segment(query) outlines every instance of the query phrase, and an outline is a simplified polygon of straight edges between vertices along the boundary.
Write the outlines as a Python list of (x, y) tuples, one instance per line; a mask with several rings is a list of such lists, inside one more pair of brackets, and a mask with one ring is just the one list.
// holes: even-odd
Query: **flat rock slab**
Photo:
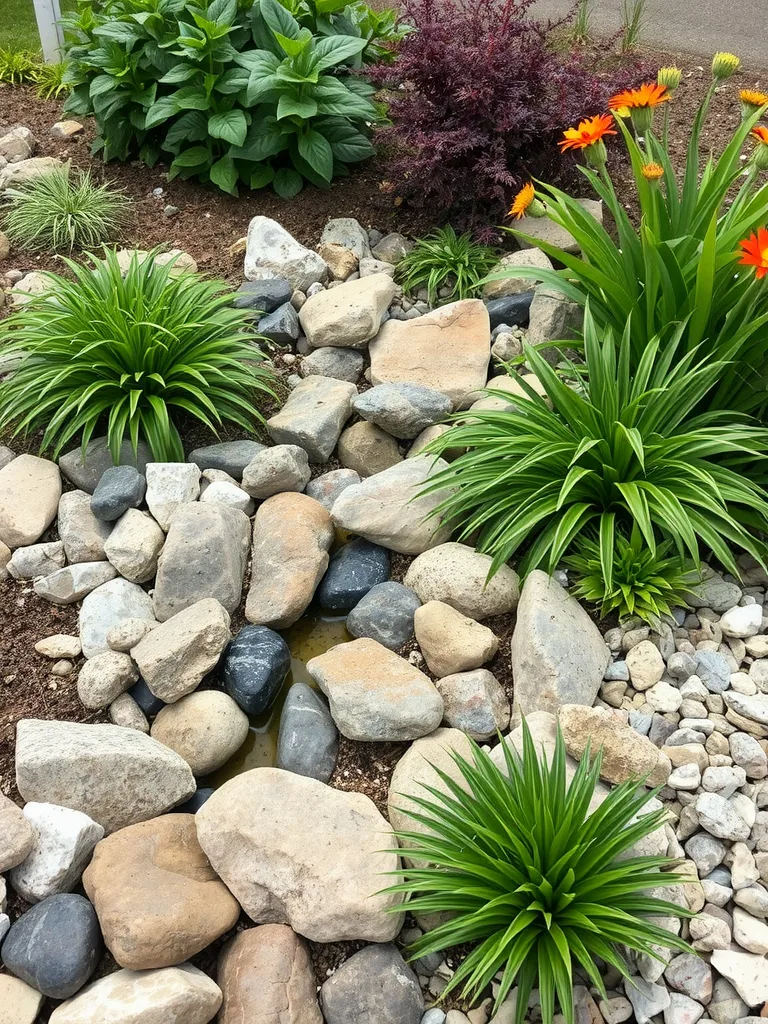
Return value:
[(214, 869), (253, 920), (265, 924), (288, 924), (298, 933), (315, 942), (355, 940), (390, 942), (400, 930), (403, 916), (387, 911), (399, 903), (397, 895), (381, 895), (382, 879), (390, 871), (388, 884), (397, 883), (398, 856), (384, 851), (395, 844), (391, 828), (370, 799), (362, 794), (335, 790), (315, 780), (275, 768), (262, 768), (242, 773), (218, 788), (195, 815), (199, 842)]
[(62, 492), (61, 477), (55, 462), (25, 454), (17, 457), (0, 470), (0, 539), (10, 550), (35, 543), (54, 520)]
[(247, 515), (238, 509), (215, 503), (197, 503), (180, 505), (171, 517), (165, 544), (159, 556), (153, 600), (155, 615), (161, 623), (204, 598), (215, 598), (232, 614), (240, 603), (250, 540), (250, 523)]
[[(84, 457), (80, 446), (59, 458), (59, 467), (64, 477), (80, 489), (92, 495), (104, 472), (115, 465), (105, 437), (91, 439), (86, 447)], [(118, 465), (128, 465), (137, 468), (140, 474), (144, 474), (147, 462), (151, 459), (150, 450), (144, 442), (140, 441), (135, 456), (129, 440), (124, 440), (121, 445), (118, 460)]]
[(485, 387), (490, 359), (491, 335), (488, 311), (480, 299), (468, 299), (446, 305), (426, 315), (407, 321), (388, 320), (369, 345), (371, 364), (371, 383), (375, 385), (386, 383), (417, 383), (436, 389), (448, 397), (456, 408), (467, 408), (477, 396), (476, 392)]
[(141, 587), (126, 580), (118, 578), (101, 585), (86, 596), (82, 604), (79, 617), (79, 628), (83, 654), (87, 658), (110, 650), (106, 637), (111, 629), (131, 619), (137, 619), (153, 623), (155, 622), (152, 599)]
[(297, 445), (303, 448), (312, 462), (321, 463), (327, 461), (336, 445), (344, 425), (351, 413), (351, 401), (357, 394), (357, 389), (353, 383), (316, 375), (304, 379), (291, 393), (283, 408), (267, 421), (267, 428), (276, 444)]
[(300, 322), (311, 348), (327, 347), (360, 348), (376, 335), (380, 328), (383, 316), (395, 295), (396, 285), (388, 274), (374, 274), (367, 277), (347, 282), (332, 289), (321, 291), (307, 299), (299, 313)]
[(100, 824), (108, 833), (161, 814), (193, 794), (196, 787), (190, 767), (177, 754), (142, 733), (112, 725), (86, 725), (72, 722), (23, 719), (17, 725), (16, 778), (18, 789), (24, 800), (51, 803), (81, 811)]
[(418, 554), (449, 540), (451, 529), (437, 517), (426, 518), (450, 493), (447, 488), (426, 494), (422, 493), (432, 476), (448, 467), (445, 461), (428, 456), (418, 456), (399, 463), (344, 490), (334, 503), (331, 514), (336, 525), (371, 542), (404, 554)]
[(224, 442), (195, 449), (187, 456), (188, 463), (195, 463), (203, 471), (210, 469), (216, 469), (227, 473), (239, 480), (245, 468), (260, 451), (264, 450), (265, 445), (255, 441), (245, 439), (233, 441)]
[(430, 733), (439, 726), (443, 715), (443, 700), (427, 676), (408, 662), (374, 640), (363, 638), (347, 643), (340, 644), (307, 663), (307, 670), (329, 700), (331, 714), (341, 733), (349, 739), (361, 741), (397, 741), (412, 740)]

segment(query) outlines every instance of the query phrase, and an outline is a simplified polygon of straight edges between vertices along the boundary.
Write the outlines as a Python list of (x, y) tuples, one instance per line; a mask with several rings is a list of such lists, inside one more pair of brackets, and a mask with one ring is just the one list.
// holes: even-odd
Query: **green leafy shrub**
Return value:
[(253, 189), (272, 185), (281, 196), (291, 197), (301, 190), (304, 180), (324, 188), (350, 165), (373, 155), (368, 128), (378, 117), (369, 83), (350, 72), (362, 65), (367, 49), (376, 54), (377, 33), (393, 34), (393, 18), (376, 17), (362, 4), (349, 5), (343, 0), (300, 0), (292, 12), (277, 0), (214, 0), (208, 6), (200, 0), (106, 0), (96, 9), (88, 7), (67, 23), (70, 68), (66, 79), (74, 87), (65, 109), (74, 114), (94, 114), (99, 131), (96, 149), (107, 159), (125, 160), (135, 153), (150, 166), (166, 154), (171, 161), (170, 176), (198, 177), (236, 195), (239, 182)]
[(633, 844), (664, 824), (665, 810), (642, 812), (654, 793), (633, 779), (615, 787), (591, 814), (590, 806), (600, 772), (601, 752), (591, 762), (588, 748), (569, 786), (566, 781), (565, 745), (559, 730), (551, 763), (540, 757), (524, 720), (522, 757), (506, 742), (502, 743), (506, 772), (474, 744), (470, 760), (453, 753), (461, 781), (435, 768), (446, 789), (425, 786), (424, 796), (412, 798), (418, 809), (405, 812), (426, 831), (401, 831), (396, 837), (420, 866), (402, 868), (406, 881), (387, 890), (411, 897), (399, 908), (418, 914), (449, 913), (451, 919), (426, 933), (408, 949), (414, 958), (468, 943), (474, 945), (443, 991), (445, 996), (461, 985), (466, 999), (476, 998), (501, 971), (496, 1010), (517, 984), (515, 1024), (523, 1024), (532, 988), (539, 988), (543, 1024), (552, 1024), (556, 1000), (568, 1024), (574, 1024), (573, 965), (581, 966), (605, 999), (605, 988), (595, 960), (602, 960), (626, 977), (630, 974), (622, 946), (661, 960), (656, 946), (692, 952), (686, 942), (649, 920), (660, 916), (691, 917), (690, 911), (650, 895), (648, 890), (683, 879), (665, 871), (677, 863), (663, 856), (626, 856)]
[(31, 51), (6, 48), (0, 48), (0, 81), (12, 85), (18, 85), (34, 81), (39, 62), (39, 57)]
[(180, 415), (200, 421), (213, 432), (226, 420), (250, 430), (262, 418), (255, 401), (271, 394), (269, 373), (260, 365), (264, 357), (249, 330), (248, 312), (232, 307), (232, 292), (225, 283), (189, 273), (174, 274), (173, 261), (161, 265), (155, 262), (156, 251), (141, 259), (135, 256), (123, 275), (115, 252), (109, 250), (104, 261), (92, 256), (93, 267), (65, 259), (71, 279), (49, 274), (49, 289), (34, 297), (0, 325), (0, 344), (7, 355), (20, 355), (20, 366), (0, 386), (0, 427), (14, 426), (14, 434), (43, 429), (42, 450), (52, 449), (54, 458), (73, 437), (80, 435), (85, 446), (98, 426), (105, 424), (110, 449), (115, 460), (126, 434), (135, 449), (140, 438), (146, 439), (157, 461), (184, 461), (184, 454), (176, 419)]
[(527, 542), (520, 569), (524, 573), (541, 565), (551, 572), (581, 534), (598, 530), (602, 574), (608, 579), (617, 531), (637, 526), (648, 549), (655, 557), (659, 540), (671, 539), (677, 552), (699, 564), (699, 539), (732, 574), (739, 575), (729, 545), (738, 546), (765, 565), (768, 547), (763, 539), (768, 506), (764, 489), (747, 477), (763, 470), (768, 449), (768, 430), (737, 414), (717, 409), (696, 413), (723, 374), (724, 364), (711, 359), (695, 363), (693, 353), (682, 354), (681, 329), (664, 345), (652, 338), (636, 368), (631, 361), (631, 324), (618, 344), (609, 330), (601, 341), (588, 306), (584, 326), (585, 365), (577, 388), (568, 387), (535, 349), (526, 345), (524, 355), (546, 392), (545, 400), (520, 377), (525, 397), (496, 392), (511, 403), (505, 411), (476, 410), (458, 416), (455, 424), (429, 446), (434, 454), (453, 448), (467, 451), (431, 479), (430, 489), (455, 488), (434, 513), (446, 517), (465, 539), (477, 531), (477, 548), (492, 555), (494, 572)]
[(700, 580), (700, 574), (682, 561), (669, 540), (658, 544), (654, 554), (649, 550), (635, 524), (628, 538), (622, 531), (615, 534), (614, 549), (601, 552), (599, 540), (585, 535), (578, 540), (575, 553), (564, 559), (565, 565), (576, 574), (577, 584), (572, 591), (573, 595), (600, 606), (601, 617), (616, 612), (620, 617), (637, 616), (656, 627), (662, 616), (670, 614), (673, 607), (687, 606), (686, 595)]
[(476, 293), (480, 282), (496, 263), (499, 255), (494, 248), (474, 242), (471, 233), (457, 234), (451, 225), (436, 230), (425, 238), (417, 240), (413, 248), (398, 263), (396, 276), (406, 292), (412, 293), (426, 287), (431, 304), (436, 303), (440, 289), (445, 286), (451, 289), (450, 295), (440, 301), (448, 302), (471, 297)]
[(23, 247), (35, 250), (59, 251), (95, 247), (113, 237), (126, 219), (130, 204), (127, 198), (108, 183), (96, 184), (88, 171), (71, 171), (68, 165), (63, 168), (38, 177), (19, 187), (6, 189), (5, 195), (10, 205), (4, 224), (4, 229), (11, 241)]

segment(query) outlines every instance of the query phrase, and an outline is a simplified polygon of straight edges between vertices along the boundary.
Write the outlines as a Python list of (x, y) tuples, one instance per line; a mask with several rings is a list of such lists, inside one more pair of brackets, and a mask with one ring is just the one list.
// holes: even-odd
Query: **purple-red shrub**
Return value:
[(380, 83), (398, 82), (401, 88), (390, 97), (390, 124), (379, 132), (378, 139), (390, 153), (389, 175), (399, 195), (451, 215), (458, 222), (473, 224), (502, 217), (514, 192), (532, 176), (549, 178), (557, 174), (561, 159), (556, 143), (560, 131), (586, 116), (605, 111), (609, 95), (638, 78), (637, 70), (598, 76), (587, 68), (580, 53), (559, 51), (551, 45), (552, 26), (532, 20), (527, 13), (534, 0), (404, 0), (404, 20), (417, 29), (402, 41), (396, 63), (373, 69)]

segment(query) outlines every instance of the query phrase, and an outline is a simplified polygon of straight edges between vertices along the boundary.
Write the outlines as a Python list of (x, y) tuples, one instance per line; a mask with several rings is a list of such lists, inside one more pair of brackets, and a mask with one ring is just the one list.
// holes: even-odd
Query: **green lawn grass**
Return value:
[[(0, 0), (0, 47), (14, 50), (25, 49), (36, 51), (40, 50), (40, 44), (34, 12), (33, 0)], [(60, 0), (62, 13), (74, 10), (76, 5), (74, 0)]]

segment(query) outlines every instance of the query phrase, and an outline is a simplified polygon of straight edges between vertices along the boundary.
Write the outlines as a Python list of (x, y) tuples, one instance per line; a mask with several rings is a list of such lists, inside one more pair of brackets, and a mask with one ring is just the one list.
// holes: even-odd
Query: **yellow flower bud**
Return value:
[(712, 75), (717, 80), (723, 80), (729, 78), (738, 71), (741, 65), (740, 58), (733, 54), (726, 52), (719, 52), (714, 55), (712, 63)]
[(657, 84), (665, 85), (671, 92), (679, 87), (681, 81), (682, 73), (681, 69), (675, 66), (669, 66), (660, 68), (657, 75)]

